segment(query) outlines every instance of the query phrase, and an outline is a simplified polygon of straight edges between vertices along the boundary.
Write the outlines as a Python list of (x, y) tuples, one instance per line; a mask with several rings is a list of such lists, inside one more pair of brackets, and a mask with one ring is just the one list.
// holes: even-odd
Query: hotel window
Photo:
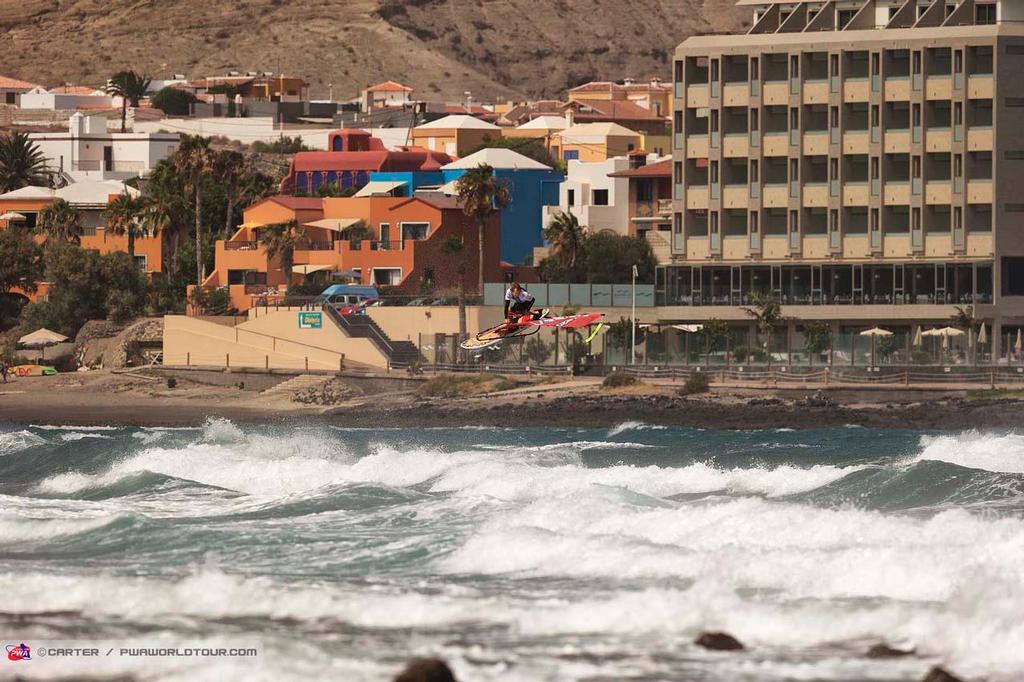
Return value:
[(376, 285), (393, 286), (400, 284), (402, 277), (400, 268), (372, 268), (371, 273), (372, 283)]
[(567, 206), (575, 206), (575, 189), (567, 189)]
[(710, 214), (710, 234), (717, 235), (719, 231), (719, 215), (717, 211), (712, 211)]
[(750, 229), (751, 234), (757, 234), (759, 230), (759, 215), (757, 211), (750, 211), (749, 215), (749, 219)]
[(675, 162), (673, 168), (674, 184), (679, 185), (683, 184), (683, 164), (680, 162)]
[(429, 223), (402, 223), (401, 228), (403, 241), (417, 241), (426, 240), (429, 232)]
[(917, 75), (921, 75), (922, 63), (922, 53), (919, 51), (914, 51), (912, 54), (912, 74)]
[(718, 161), (711, 161), (710, 164), (710, 173), (709, 171), (710, 184), (714, 185), (719, 183), (719, 168)]
[(566, 161), (579, 160), (579, 150), (564, 150), (563, 155), (563, 160)]
[(759, 161), (756, 159), (750, 159), (749, 164), (749, 180), (750, 184), (754, 184), (758, 183), (759, 179)]
[(800, 71), (799, 67), (800, 63), (800, 55), (792, 55), (790, 58), (790, 79), (798, 79), (800, 75)]
[(799, 212), (795, 210), (791, 210), (789, 214), (790, 232), (794, 234), (799, 233)]
[(834, 233), (839, 231), (839, 211), (835, 209), (831, 209), (829, 213), (829, 231)]
[(870, 174), (872, 180), (878, 180), (880, 177), (880, 161), (878, 157), (872, 157), (870, 161)]
[(870, 228), (872, 232), (880, 232), (880, 211), (876, 208), (871, 208), (871, 218)]
[(871, 75), (876, 76), (880, 75), (881, 55), (876, 52), (871, 54)]
[(137, 268), (142, 272), (148, 272), (148, 257), (145, 255), (134, 255), (134, 262)]
[(994, 24), (997, 22), (996, 3), (977, 3), (975, 6), (975, 20), (977, 25)]
[(835, 78), (839, 78), (840, 63), (839, 59), (839, 55), (833, 53), (830, 57), (830, 73), (831, 77)]
[(759, 109), (755, 108), (751, 108), (749, 113), (750, 127), (750, 132), (757, 132), (759, 129)]
[(593, 190), (592, 199), (593, 206), (605, 206), (609, 205), (609, 191), (606, 189)]
[(756, 57), (750, 59), (750, 81), (754, 82), (759, 80), (759, 62)]
[(844, 29), (850, 22), (856, 14), (858, 10), (852, 9), (847, 10), (839, 10), (837, 20), (837, 26), (838, 30)]

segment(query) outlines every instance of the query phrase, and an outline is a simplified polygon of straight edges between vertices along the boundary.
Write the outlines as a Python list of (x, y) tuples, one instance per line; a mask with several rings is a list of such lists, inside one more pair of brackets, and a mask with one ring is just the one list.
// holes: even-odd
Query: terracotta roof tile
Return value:
[(413, 88), (401, 84), (394, 81), (389, 80), (366, 88), (366, 92), (412, 92)]
[(10, 77), (0, 75), (0, 89), (13, 89), (11, 90), (23, 89), (30, 90), (42, 86), (29, 82)]
[[(578, 105), (575, 117), (578, 120), (647, 121), (666, 121), (668, 117), (658, 116), (651, 111), (630, 101), (620, 100), (601, 100), (579, 99), (574, 102)], [(590, 111), (580, 110), (580, 107), (592, 110)]]
[(670, 177), (672, 173), (672, 159), (665, 160), (648, 164), (635, 169), (631, 169), (610, 173), (608, 177), (624, 177), (628, 178), (655, 177)]

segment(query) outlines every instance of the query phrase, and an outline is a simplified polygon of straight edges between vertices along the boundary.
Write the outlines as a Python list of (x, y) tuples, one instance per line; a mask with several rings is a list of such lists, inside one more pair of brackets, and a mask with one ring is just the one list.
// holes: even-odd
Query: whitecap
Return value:
[(964, 467), (984, 470), (1000, 473), (1024, 474), (1024, 435), (1013, 433), (999, 435), (971, 431), (955, 435), (923, 436), (920, 443), (922, 450), (914, 460), (918, 462), (927, 460), (940, 461)]

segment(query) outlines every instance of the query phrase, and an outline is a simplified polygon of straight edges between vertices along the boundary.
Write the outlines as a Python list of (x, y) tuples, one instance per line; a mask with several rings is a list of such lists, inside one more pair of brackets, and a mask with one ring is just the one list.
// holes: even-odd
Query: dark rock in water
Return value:
[(923, 679), (922, 682), (962, 682), (964, 681), (948, 672), (940, 666), (934, 666)]
[(704, 632), (694, 642), (696, 645), (709, 650), (726, 651), (735, 651), (744, 650), (744, 645), (738, 640), (727, 633), (721, 632)]
[(915, 649), (906, 650), (894, 648), (884, 644), (877, 644), (870, 647), (865, 654), (867, 658), (883, 659), (890, 658), (896, 658), (915, 655)]
[(410, 662), (402, 673), (395, 678), (394, 682), (457, 682), (451, 670), (443, 660), (436, 658), (429, 659), (417, 659)]

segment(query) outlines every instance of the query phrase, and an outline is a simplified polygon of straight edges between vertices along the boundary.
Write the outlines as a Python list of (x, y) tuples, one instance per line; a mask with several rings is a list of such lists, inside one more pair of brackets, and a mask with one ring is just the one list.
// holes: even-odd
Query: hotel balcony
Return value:
[(723, 190), (723, 195), (722, 200), (723, 208), (730, 209), (744, 209), (748, 208), (749, 202), (749, 193), (747, 184), (742, 184), (738, 185), (726, 185)]
[(994, 254), (993, 245), (993, 237), (991, 232), (986, 233), (968, 233), (966, 241), (966, 255), (970, 257), (990, 257)]
[(849, 182), (844, 184), (842, 194), (843, 202), (843, 206), (850, 207), (863, 206), (867, 206), (869, 201), (869, 183), (865, 182), (859, 183)]
[(707, 158), (709, 155), (710, 136), (706, 134), (699, 134), (697, 135), (691, 135), (687, 137), (687, 158)]
[(845, 80), (843, 90), (843, 101), (846, 103), (851, 103), (868, 102), (870, 94), (870, 83), (868, 78), (858, 79), (849, 78)]
[(952, 198), (951, 189), (951, 185), (950, 181), (928, 181), (925, 186), (925, 195), (926, 203), (930, 205), (950, 205)]
[(722, 247), (722, 259), (728, 261), (745, 260), (749, 258), (750, 254), (748, 237), (745, 234), (740, 236), (728, 236), (724, 237)]
[(871, 257), (871, 251), (868, 235), (864, 234), (848, 234), (843, 237), (842, 258), (859, 259), (866, 259)]
[(888, 206), (905, 206), (909, 204), (910, 200), (910, 186), (909, 182), (895, 182), (891, 181), (884, 184), (884, 204)]
[(952, 97), (952, 75), (940, 75), (927, 77), (925, 85), (926, 97), (929, 100), (942, 100), (949, 101)]
[(722, 102), (724, 106), (748, 106), (750, 87), (746, 81), (741, 83), (726, 83), (723, 88)]
[(884, 136), (884, 149), (885, 153), (897, 153), (906, 154), (910, 152), (910, 140), (911, 138), (909, 129), (890, 129), (885, 131)]
[(762, 206), (766, 208), (783, 208), (788, 206), (789, 200), (788, 184), (765, 184), (762, 189), (763, 198), (762, 202)]
[(710, 99), (709, 93), (710, 87), (706, 84), (700, 85), (691, 85), (687, 87), (686, 100), (688, 107), (697, 108), (704, 108), (709, 107)]
[(788, 81), (770, 81), (763, 84), (762, 93), (762, 105), (788, 105), (790, 93)]
[(686, 254), (687, 260), (707, 260), (710, 256), (710, 251), (709, 238), (705, 236), (693, 236), (686, 239)]
[(843, 154), (856, 154), (865, 155), (869, 153), (869, 133), (866, 131), (851, 131), (843, 134)]
[(927, 152), (950, 152), (952, 145), (952, 134), (950, 128), (930, 128), (926, 129), (925, 138), (925, 146)]
[(990, 73), (989, 75), (973, 75), (968, 77), (967, 84), (967, 95), (969, 99), (993, 99), (994, 85), (993, 77)]
[(829, 84), (827, 80), (817, 80), (813, 81), (807, 81), (803, 84), (802, 95), (802, 100), (804, 104), (827, 104), (829, 100)]
[(762, 240), (762, 256), (764, 260), (778, 260), (789, 259), (791, 252), (788, 235), (765, 235)]
[(967, 139), (967, 151), (992, 151), (993, 147), (993, 133), (991, 127), (973, 127), (968, 130)]
[(993, 184), (991, 179), (985, 180), (971, 180), (967, 182), (967, 202), (971, 204), (985, 204), (990, 205), (993, 201)]
[(812, 131), (803, 133), (803, 142), (802, 155), (827, 156), (829, 152), (829, 135), (828, 131)]
[(749, 156), (749, 136), (745, 133), (737, 133), (735, 134), (726, 134), (723, 139), (723, 156), (727, 158), (741, 158)]
[(898, 233), (896, 234), (885, 234), (883, 242), (883, 256), (886, 258), (908, 258), (912, 257), (911, 239), (909, 233)]
[(925, 257), (948, 257), (953, 255), (953, 243), (951, 234), (926, 234), (924, 241), (924, 253)]
[(827, 183), (805, 183), (803, 187), (802, 198), (802, 205), (806, 208), (823, 208), (828, 206), (829, 199)]
[(890, 102), (901, 102), (910, 101), (911, 83), (909, 77), (890, 77), (885, 79), (884, 84), (885, 101)]
[(686, 208), (692, 210), (706, 210), (709, 206), (709, 191), (708, 186), (692, 186), (687, 188), (686, 193)]
[(827, 235), (805, 235), (802, 240), (802, 258), (810, 260), (821, 260), (829, 258), (830, 254), (829, 249), (829, 240)]
[(763, 155), (766, 157), (783, 157), (788, 156), (789, 150), (789, 135), (785, 132), (774, 132), (765, 134), (762, 141)]

